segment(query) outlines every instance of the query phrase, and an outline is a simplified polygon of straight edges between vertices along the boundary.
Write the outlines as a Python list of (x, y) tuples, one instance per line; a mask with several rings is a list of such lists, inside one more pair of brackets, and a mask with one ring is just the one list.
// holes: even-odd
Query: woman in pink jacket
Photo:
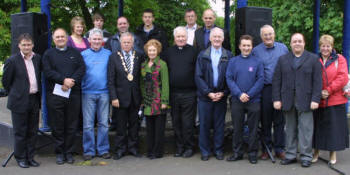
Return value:
[(330, 151), (330, 159), (329, 163), (334, 164), (336, 163), (336, 151), (340, 151), (349, 147), (349, 140), (348, 125), (346, 113), (346, 104), (348, 100), (344, 95), (343, 88), (348, 83), (348, 68), (346, 60), (342, 55), (336, 53), (333, 48), (334, 44), (334, 38), (329, 35), (322, 35), (319, 41), (320, 49), (320, 61), (323, 65), (322, 70), (323, 77), (322, 98), (319, 109), (314, 112), (314, 141), (313, 139), (314, 156), (311, 162), (317, 162), (319, 155), (319, 150), (323, 150)]

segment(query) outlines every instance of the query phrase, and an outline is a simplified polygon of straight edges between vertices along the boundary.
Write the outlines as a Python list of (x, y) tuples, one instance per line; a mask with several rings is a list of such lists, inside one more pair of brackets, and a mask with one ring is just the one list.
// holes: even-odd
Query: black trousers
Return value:
[(153, 155), (157, 157), (159, 157), (163, 156), (164, 137), (166, 120), (166, 114), (160, 114), (162, 115), (146, 116), (146, 121), (147, 141), (147, 153), (149, 156)]
[[(262, 91), (262, 101), (261, 106), (262, 104), (261, 115), (262, 137), (269, 148), (271, 150), (272, 146), (273, 146), (275, 153), (279, 153), (284, 152), (285, 142), (285, 130), (284, 132), (285, 120), (283, 114), (281, 110), (276, 110), (273, 108), (272, 95), (272, 86), (270, 85), (265, 85)], [(272, 138), (272, 125), (273, 126), (273, 140)]]
[(34, 156), (36, 140), (37, 133), (39, 120), (39, 112), (40, 104), (38, 95), (29, 95), (29, 103), (28, 108), (25, 112), (21, 112), (11, 111), (12, 122), (13, 126), (14, 138), (14, 156), (16, 160), (32, 160)]
[(195, 145), (194, 141), (195, 121), (197, 107), (197, 103), (196, 92), (189, 92), (187, 93), (172, 93), (171, 96), (171, 107), (172, 123), (174, 130), (175, 133), (176, 147), (177, 150), (181, 151), (189, 149), (193, 149), (194, 145)]
[(72, 154), (75, 149), (75, 135), (77, 131), (79, 118), (81, 100), (81, 96), (79, 92), (71, 92), (70, 97), (68, 98), (61, 97), (50, 93), (47, 94), (47, 104), (48, 112), (50, 119), (52, 130), (52, 134), (55, 140), (55, 154)]
[(112, 113), (110, 126), (112, 127), (116, 127), (117, 123), (117, 112), (115, 110), (117, 109), (113, 107), (112, 109)]
[(231, 114), (233, 125), (233, 136), (232, 138), (233, 152), (239, 155), (243, 155), (244, 151), (243, 146), (243, 130), (245, 115), (247, 112), (247, 122), (249, 130), (248, 143), (248, 148), (247, 150), (248, 154), (252, 155), (256, 155), (258, 150), (257, 131), (259, 122), (260, 114), (260, 102), (252, 103), (244, 103), (236, 101), (232, 101), (231, 108)]
[(137, 151), (138, 149), (138, 130), (139, 126), (138, 119), (138, 114), (139, 106), (134, 105), (132, 101), (129, 107), (121, 107), (117, 108), (113, 107), (113, 113), (116, 113), (117, 119), (115, 143), (115, 153), (119, 152), (124, 153), (128, 151)]

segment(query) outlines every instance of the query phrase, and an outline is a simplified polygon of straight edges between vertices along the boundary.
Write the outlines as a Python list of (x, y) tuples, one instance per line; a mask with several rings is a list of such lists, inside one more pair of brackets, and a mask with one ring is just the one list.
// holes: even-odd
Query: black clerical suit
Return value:
[[(55, 140), (55, 150), (56, 154), (60, 154), (71, 155), (75, 150), (74, 149), (75, 136), (78, 125), (81, 100), (81, 80), (85, 73), (85, 63), (79, 51), (71, 47), (67, 47), (64, 49), (50, 48), (44, 53), (42, 62), (45, 75), (47, 82), (47, 101), (48, 113), (50, 117), (50, 122), (52, 129), (52, 134)], [(52, 93), (56, 84), (62, 85), (65, 78), (71, 78), (75, 80), (75, 85), (71, 88), (69, 99)]]

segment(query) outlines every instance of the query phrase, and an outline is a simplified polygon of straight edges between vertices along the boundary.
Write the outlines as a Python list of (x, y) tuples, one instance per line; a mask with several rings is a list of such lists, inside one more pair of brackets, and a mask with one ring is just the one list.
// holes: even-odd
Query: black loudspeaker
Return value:
[(237, 9), (236, 13), (235, 22), (235, 37), (236, 55), (240, 54), (240, 51), (238, 47), (239, 45), (239, 39), (241, 35), (247, 34), (251, 35), (254, 39), (253, 43), (253, 47), (261, 43), (260, 33), (260, 29), (263, 25), (267, 24), (272, 25), (272, 10), (271, 8), (251, 7), (245, 7)]
[(38, 54), (43, 55), (43, 54), (48, 47), (48, 35), (47, 16), (44, 14), (40, 13), (28, 12), (23, 12), (25, 13), (21, 13), (13, 14), (11, 16), (11, 54), (14, 54), (19, 52), (18, 43), (17, 39), (21, 34), (25, 33), (29, 33), (33, 38), (34, 42), (34, 46), (33, 51)]

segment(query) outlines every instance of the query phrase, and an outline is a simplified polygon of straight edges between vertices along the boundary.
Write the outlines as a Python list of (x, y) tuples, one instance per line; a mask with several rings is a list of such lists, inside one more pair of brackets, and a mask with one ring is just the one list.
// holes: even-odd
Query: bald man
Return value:
[[(194, 43), (193, 45), (200, 51), (204, 50), (210, 46), (211, 44), (209, 40), (210, 32), (213, 28), (217, 27), (215, 24), (216, 16), (215, 12), (211, 9), (207, 9), (203, 12), (202, 19), (204, 23), (204, 26), (196, 30), (195, 33)], [(229, 32), (225, 31), (224, 32), (224, 40), (222, 44), (222, 47), (227, 50), (231, 51), (231, 49), (229, 37)]]
[[(66, 30), (59, 28), (53, 32), (53, 40), (55, 44), (55, 47), (49, 49), (44, 53), (42, 63), (43, 61), (43, 67), (47, 82), (47, 102), (48, 112), (51, 119), (52, 127), (52, 134), (55, 140), (56, 163), (60, 165), (65, 163), (74, 164), (74, 158), (73, 158), (75, 135), (78, 124), (78, 119), (81, 101), (81, 80), (85, 73), (85, 64), (80, 52), (73, 48), (67, 46), (68, 36)], [(58, 93), (54, 93), (54, 90), (59, 92), (59, 88), (61, 92), (69, 92), (68, 98), (63, 96)]]

